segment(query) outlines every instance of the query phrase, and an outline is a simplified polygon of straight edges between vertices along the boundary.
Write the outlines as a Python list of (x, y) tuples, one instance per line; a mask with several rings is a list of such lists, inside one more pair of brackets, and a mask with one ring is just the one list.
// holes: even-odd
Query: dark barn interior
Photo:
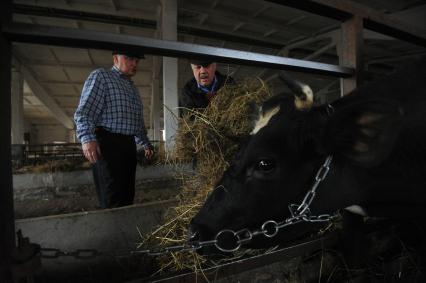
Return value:
[[(0, 123), (0, 282), (330, 282), (422, 282), (426, 277), (426, 230), (417, 223), (384, 219), (365, 219), (343, 212), (342, 233), (354, 238), (363, 233), (363, 244), (370, 256), (381, 260), (371, 261), (366, 269), (341, 259), (335, 251), (343, 235), (332, 233), (298, 241), (290, 246), (202, 270), (157, 274), (154, 261), (155, 251), (140, 256), (135, 250), (141, 236), (163, 221), (164, 212), (176, 205), (181, 183), (176, 177), (176, 169), (167, 162), (174, 147), (174, 137), (177, 131), (178, 95), (192, 76), (191, 59), (217, 62), (218, 70), (240, 82), (258, 78), (270, 86), (273, 94), (291, 91), (277, 74), (281, 69), (309, 85), (315, 93), (315, 104), (323, 105), (343, 97), (359, 86), (392, 73), (400, 66), (426, 56), (426, 2), (422, 0), (315, 0), (307, 1), (239, 0), (233, 1), (137, 0), (5, 0), (0, 3), (1, 22)], [(85, 162), (73, 117), (79, 102), (85, 80), (94, 69), (112, 67), (111, 50), (129, 48), (144, 54), (133, 80), (144, 107), (144, 118), (147, 134), (158, 153), (154, 162), (137, 167), (135, 205), (114, 209), (99, 209), (89, 164)], [(178, 170), (191, 171), (191, 163)]]

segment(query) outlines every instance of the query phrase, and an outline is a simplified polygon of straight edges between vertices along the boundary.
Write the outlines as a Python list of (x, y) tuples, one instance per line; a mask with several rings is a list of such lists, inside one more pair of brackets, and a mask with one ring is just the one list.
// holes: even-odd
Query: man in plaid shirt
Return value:
[(145, 157), (149, 159), (153, 154), (153, 148), (147, 137), (143, 117), (143, 106), (137, 89), (130, 78), (136, 74), (138, 61), (143, 55), (127, 51), (113, 51), (113, 66), (110, 70), (98, 69), (92, 72), (85, 82), (79, 104), (74, 116), (77, 136), (81, 142), (84, 155), (92, 164), (94, 179), (100, 205), (103, 208), (118, 207), (132, 204), (134, 199), (135, 187), (136, 155), (136, 144), (140, 144), (143, 148)]

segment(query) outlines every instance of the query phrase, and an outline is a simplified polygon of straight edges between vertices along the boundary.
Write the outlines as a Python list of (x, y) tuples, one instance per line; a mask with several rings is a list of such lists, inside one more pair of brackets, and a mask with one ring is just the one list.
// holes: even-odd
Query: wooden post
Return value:
[(340, 80), (341, 84), (341, 96), (345, 95), (349, 93), (357, 87), (362, 80), (363, 62), (362, 58), (363, 56), (362, 52), (363, 40), (363, 19), (357, 16), (353, 16), (353, 17), (343, 23), (341, 27), (341, 36), (338, 42), (339, 65), (354, 68), (355, 72), (354, 76), (347, 78), (343, 78)]

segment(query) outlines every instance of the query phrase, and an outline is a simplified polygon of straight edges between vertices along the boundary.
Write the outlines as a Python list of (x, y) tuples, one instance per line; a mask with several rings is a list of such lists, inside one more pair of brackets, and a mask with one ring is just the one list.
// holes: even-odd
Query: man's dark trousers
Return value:
[(124, 206), (133, 204), (135, 189), (136, 153), (136, 147), (134, 137), (120, 134), (111, 133), (101, 128), (97, 128), (95, 132), (100, 151), (100, 155), (98, 155), (98, 160), (92, 167), (94, 179), (99, 201), (101, 208), (108, 208)]

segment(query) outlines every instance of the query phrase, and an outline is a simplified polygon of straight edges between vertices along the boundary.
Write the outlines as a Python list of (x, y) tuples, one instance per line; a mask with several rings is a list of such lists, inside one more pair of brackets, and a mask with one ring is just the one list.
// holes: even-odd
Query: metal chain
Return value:
[(41, 257), (45, 258), (49, 258), (51, 259), (66, 256), (73, 257), (77, 259), (91, 259), (101, 255), (103, 253), (95, 249), (78, 249), (72, 252), (63, 251), (59, 249), (53, 248), (42, 248), (40, 249)]
[[(46, 248), (41, 248), (41, 257), (46, 258), (57, 258), (61, 256), (71, 256), (77, 259), (90, 259), (102, 255), (110, 255), (118, 257), (132, 255), (143, 255), (156, 256), (166, 254), (172, 252), (191, 251), (195, 251), (202, 248), (214, 246), (221, 251), (226, 252), (235, 252), (244, 244), (249, 243), (255, 236), (262, 235), (270, 239), (277, 235), (280, 229), (302, 222), (325, 222), (333, 220), (337, 215), (337, 213), (331, 215), (327, 214), (317, 215), (312, 215), (309, 208), (316, 195), (316, 190), (319, 185), (326, 177), (329, 172), (332, 156), (328, 156), (325, 161), (316, 174), (314, 183), (309, 191), (305, 195), (301, 204), (291, 204), (288, 206), (291, 216), (283, 221), (277, 222), (273, 220), (269, 220), (263, 223), (260, 229), (252, 231), (248, 229), (244, 229), (237, 231), (226, 229), (219, 231), (215, 236), (213, 240), (203, 241), (192, 241), (177, 245), (148, 249), (127, 251), (121, 255), (116, 252), (111, 253), (101, 252), (95, 249), (81, 249), (71, 252), (65, 252), (58, 249)], [(234, 239), (234, 247), (228, 247), (220, 246), (221, 238), (230, 237)]]

